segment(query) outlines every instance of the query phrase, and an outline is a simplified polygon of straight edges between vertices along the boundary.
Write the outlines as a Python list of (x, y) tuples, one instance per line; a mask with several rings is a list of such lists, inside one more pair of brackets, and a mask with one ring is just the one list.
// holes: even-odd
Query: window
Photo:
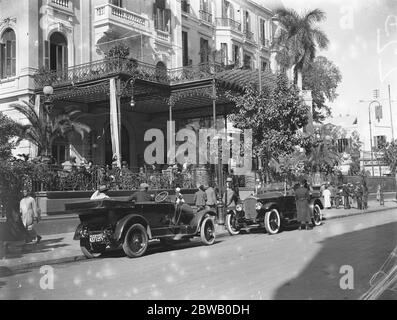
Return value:
[(188, 46), (188, 33), (184, 31), (182, 31), (182, 42), (183, 60), (183, 66), (188, 66), (189, 64)]
[(209, 61), (209, 53), (210, 55), (209, 43), (207, 39), (201, 38), (200, 39), (200, 61), (201, 63), (205, 63)]
[(189, 0), (182, 0), (181, 2), (181, 6), (182, 12), (189, 13), (190, 13), (190, 5)]
[(240, 65), (240, 50), (239, 46), (235, 45), (233, 45), (233, 61), (236, 67)]
[(252, 69), (252, 57), (250, 55), (246, 54), (244, 56), (244, 69)]
[(7, 29), (3, 34), (0, 40), (0, 77), (1, 79), (14, 76), (16, 75), (16, 39), (15, 32), (11, 29)]
[(267, 71), (268, 69), (269, 64), (268, 61), (264, 60), (262, 60), (261, 70), (263, 71)]
[(222, 3), (222, 18), (228, 18), (234, 20), (234, 10), (233, 6), (229, 1), (225, 0)]
[(228, 47), (227, 43), (221, 43), (221, 56), (222, 62), (224, 65), (228, 65)]
[(65, 37), (60, 32), (55, 32), (50, 36), (50, 40), (44, 42), (44, 65), (46, 69), (62, 71), (60, 70), (66, 70), (68, 67), (68, 50), (67, 41)]
[(123, 0), (111, 0), (111, 4), (118, 7), (122, 8), (123, 6)]
[(165, 0), (156, 0), (154, 4), (153, 11), (153, 17), (155, 28), (156, 29), (161, 31), (168, 32), (170, 31), (169, 25), (171, 17), (171, 11), (165, 7)]
[(343, 153), (346, 152), (346, 151), (349, 146), (349, 140), (345, 138), (341, 138), (343, 139), (338, 139), (338, 151), (339, 153)]
[(266, 21), (262, 19), (260, 19), (260, 32), (261, 44), (265, 46), (268, 46), (268, 39), (266, 35)]
[(244, 16), (244, 31), (247, 32), (251, 32), (251, 26), (250, 15), (248, 11), (245, 11)]
[(387, 142), (386, 137), (387, 136), (382, 135), (380, 136), (374, 136), (374, 147), (375, 149), (379, 149), (383, 147), (386, 143)]
[(200, 19), (210, 23), (212, 23), (212, 16), (211, 12), (210, 1), (208, 0), (201, 0), (200, 3)]

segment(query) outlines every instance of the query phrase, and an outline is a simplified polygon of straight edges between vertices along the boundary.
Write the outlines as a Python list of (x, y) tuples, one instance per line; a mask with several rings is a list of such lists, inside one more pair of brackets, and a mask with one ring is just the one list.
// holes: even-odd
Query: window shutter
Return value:
[(153, 5), (153, 17), (154, 25), (155, 29), (158, 29), (158, 25), (157, 12), (157, 8), (156, 1)]
[(247, 13), (244, 9), (243, 14), (243, 28), (244, 28), (243, 32), (247, 31)]
[(160, 9), (165, 9), (165, 0), (156, 0), (155, 3), (156, 7)]
[(5, 44), (1, 43), (0, 44), (0, 79), (4, 78), (5, 76)]
[(169, 32), (171, 28), (170, 27), (171, 14), (171, 10), (169, 9), (165, 9), (165, 23), (166, 31)]
[(62, 46), (62, 52), (63, 62), (63, 66), (62, 66), (64, 71), (67, 71), (68, 67), (68, 50), (67, 46)]
[(11, 43), (11, 76), (15, 76), (16, 74), (16, 42), (14, 39)]
[(47, 70), (51, 69), (50, 68), (50, 42), (46, 40), (44, 42), (44, 51), (43, 49), (44, 55), (44, 59), (43, 64), (44, 62), (44, 68)]

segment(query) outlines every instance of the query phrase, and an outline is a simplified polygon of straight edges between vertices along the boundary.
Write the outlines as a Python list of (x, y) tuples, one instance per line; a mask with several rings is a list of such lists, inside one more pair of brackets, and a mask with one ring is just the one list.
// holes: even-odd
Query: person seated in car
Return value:
[(103, 185), (101, 186), (100, 186), (98, 190), (94, 192), (95, 193), (91, 196), (90, 200), (98, 200), (109, 199), (108, 192), (109, 192), (109, 188), (107, 186)]
[(195, 193), (193, 202), (194, 201), (196, 208), (197, 206), (197, 211), (200, 211), (205, 209), (206, 207), (207, 198), (207, 194), (205, 193), (205, 189), (203, 185), (200, 185), (199, 190)]
[(128, 199), (128, 201), (143, 202), (148, 202), (152, 201), (152, 197), (150, 193), (148, 192), (149, 186), (147, 183), (142, 183), (140, 186), (139, 191), (136, 192), (131, 195)]
[(181, 191), (180, 187), (177, 187), (175, 190), (175, 201), (176, 205), (181, 205), (185, 203), (185, 201), (182, 194), (181, 195)]

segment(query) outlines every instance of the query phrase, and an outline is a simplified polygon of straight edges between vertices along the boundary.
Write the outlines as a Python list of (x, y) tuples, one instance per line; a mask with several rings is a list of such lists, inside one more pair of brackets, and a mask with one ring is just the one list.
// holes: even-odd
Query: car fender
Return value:
[(81, 231), (83, 228), (83, 224), (79, 224), (76, 229), (73, 239), (74, 240), (80, 240), (81, 238)]
[(279, 213), (281, 219), (285, 218), (284, 217), (284, 213), (280, 210), (278, 203), (277, 205), (277, 202), (268, 202), (264, 204), (261, 210), (261, 211), (265, 213), (271, 209), (276, 208)]
[(319, 206), (322, 211), (324, 208), (322, 201), (321, 202), (320, 198), (314, 198), (316, 199), (312, 199), (309, 204), (311, 216), (313, 217), (314, 211), (314, 206), (317, 205)]
[(148, 222), (145, 218), (140, 215), (136, 214), (131, 214), (124, 217), (120, 220), (117, 223), (114, 234), (114, 239), (118, 241), (122, 240), (129, 227), (130, 227), (134, 224), (139, 223), (143, 225), (146, 228), (149, 239), (152, 239), (152, 236), (150, 226)]
[(191, 222), (191, 226), (195, 226), (197, 231), (198, 232), (199, 232), (201, 223), (207, 216), (216, 217), (216, 213), (214, 210), (210, 209), (204, 209), (206, 210), (199, 211), (195, 216)]

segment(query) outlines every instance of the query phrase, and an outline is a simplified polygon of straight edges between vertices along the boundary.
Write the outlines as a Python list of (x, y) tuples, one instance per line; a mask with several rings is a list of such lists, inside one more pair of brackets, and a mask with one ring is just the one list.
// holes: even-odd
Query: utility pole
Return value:
[(392, 142), (394, 142), (394, 130), (393, 115), (392, 111), (391, 94), (391, 87), (389, 83), (388, 88), (389, 101), (390, 113), (391, 128), (392, 136)]

